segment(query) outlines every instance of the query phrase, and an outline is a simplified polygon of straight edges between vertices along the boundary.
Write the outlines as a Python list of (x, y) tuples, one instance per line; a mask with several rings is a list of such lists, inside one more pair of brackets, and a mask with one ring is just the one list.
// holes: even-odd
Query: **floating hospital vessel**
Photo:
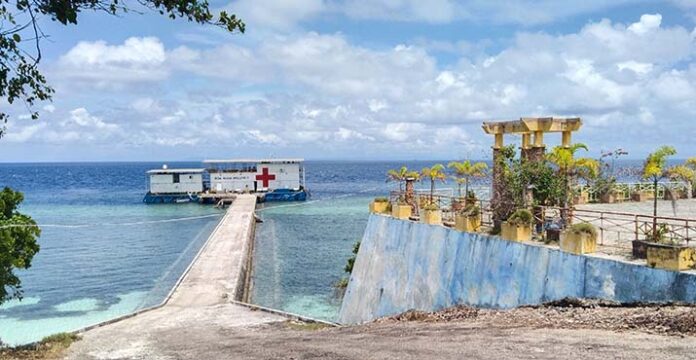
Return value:
[(204, 160), (202, 168), (170, 169), (165, 165), (161, 168), (148, 171), (149, 179), (149, 189), (142, 202), (147, 203), (175, 203), (196, 201), (207, 203), (215, 203), (240, 193), (253, 193), (258, 195), (259, 201), (305, 201), (308, 195), (305, 186), (305, 180), (304, 159), (233, 159), (229, 160)]

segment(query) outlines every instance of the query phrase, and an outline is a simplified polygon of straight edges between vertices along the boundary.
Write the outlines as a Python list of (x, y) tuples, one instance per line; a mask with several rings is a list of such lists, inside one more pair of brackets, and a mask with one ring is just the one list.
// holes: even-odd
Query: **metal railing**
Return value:
[[(613, 193), (617, 202), (621, 202), (630, 201), (633, 193), (640, 192), (646, 192), (651, 195), (654, 194), (654, 184), (649, 182), (634, 182), (632, 183), (617, 183), (612, 186), (611, 193)], [(688, 191), (689, 185), (683, 182), (672, 181), (670, 182), (662, 182), (658, 183), (657, 194), (658, 199), (665, 199), (669, 188), (670, 192), (675, 192), (685, 196)], [(581, 185), (579, 187), (580, 191), (588, 193), (589, 202), (595, 203), (601, 201), (598, 189), (590, 185)]]
[[(533, 231), (537, 239), (546, 240), (548, 235), (547, 230), (552, 229), (562, 230), (571, 224), (582, 223), (588, 223), (597, 227), (599, 251), (611, 254), (629, 255), (631, 251), (633, 240), (653, 240), (654, 223), (658, 224), (657, 233), (659, 242), (683, 245), (693, 245), (692, 240), (696, 239), (696, 219), (660, 216), (654, 217), (650, 215), (620, 212), (583, 209), (570, 209), (558, 207), (538, 206), (531, 209), (535, 219), (535, 225)], [(413, 209), (413, 214), (416, 218), (426, 206), (433, 204), (442, 211), (443, 222), (447, 225), (451, 225), (457, 212), (463, 209), (469, 200), (463, 197), (457, 197), (417, 192), (413, 196), (410, 204)], [(490, 202), (486, 200), (476, 200), (476, 204), (480, 210), (484, 231), (492, 229), (493, 225), (493, 214)], [(392, 191), (389, 199), (394, 202), (404, 199), (406, 193), (399, 191)]]

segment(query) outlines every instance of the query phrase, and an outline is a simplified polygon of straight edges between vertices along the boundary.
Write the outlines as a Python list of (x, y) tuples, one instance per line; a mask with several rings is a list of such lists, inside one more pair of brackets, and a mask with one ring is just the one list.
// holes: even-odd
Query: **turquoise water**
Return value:
[[(160, 303), (189, 263), (221, 217), (221, 212), (209, 206), (190, 205), (144, 205), (141, 201), (147, 186), (146, 170), (160, 167), (162, 163), (100, 163), (0, 164), (0, 187), (9, 186), (23, 192), (27, 198), (22, 210), (36, 219), (43, 231), (39, 241), (41, 248), (30, 270), (19, 272), (26, 296), (23, 302), (13, 301), (0, 306), (0, 339), (10, 344), (19, 344), (38, 340), (49, 334), (77, 329)], [(253, 299), (258, 304), (328, 320), (335, 319), (340, 303), (332, 285), (344, 275), (343, 268), (354, 244), (361, 236), (367, 219), (367, 207), (371, 197), (384, 194), (395, 185), (384, 183), (386, 170), (401, 166), (402, 162), (307, 162), (307, 183), (312, 194), (311, 201), (303, 203), (263, 205), (259, 212), (265, 221), (257, 230)], [(433, 162), (413, 162), (405, 164), (414, 170), (429, 166)], [(200, 163), (169, 163), (169, 167), (199, 167)]]
[(346, 261), (350, 257), (353, 244), (360, 239), (368, 218), (368, 204), (372, 198), (359, 194), (353, 196), (318, 200), (304, 204), (274, 205), (259, 209), (258, 213), (264, 221), (257, 226), (256, 245), (254, 257), (254, 278), (252, 296), (252, 301), (257, 304), (315, 318), (334, 321), (338, 315), (341, 299), (337, 294), (333, 285), (343, 277), (348, 276), (343, 271)]
[(35, 341), (53, 333), (74, 330), (161, 303), (164, 298), (210, 233), (222, 215), (214, 208), (195, 205), (134, 206), (71, 205), (33, 206), (29, 205), (21, 209), (33, 216), (44, 229), (40, 239), (41, 249), (29, 270), (19, 272), (26, 298), (22, 301), (12, 301), (0, 306), (0, 339), (9, 344), (19, 344)]
[(158, 304), (163, 300), (222, 216), (222, 212), (212, 207), (190, 204), (147, 206), (141, 202), (146, 183), (144, 172), (158, 164), (0, 164), (0, 186), (10, 186), (24, 192), (26, 200), (20, 211), (32, 216), (43, 229), (39, 242), (42, 250), (35, 256), (31, 269), (17, 273), (22, 281), (25, 298), (21, 301), (14, 300), (0, 306), (0, 340), (11, 345), (33, 342), (53, 333), (74, 330)]

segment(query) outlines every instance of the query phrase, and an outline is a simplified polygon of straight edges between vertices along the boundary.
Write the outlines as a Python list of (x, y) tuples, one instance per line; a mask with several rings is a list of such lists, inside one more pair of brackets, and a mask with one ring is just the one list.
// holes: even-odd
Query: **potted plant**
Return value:
[(427, 205), (422, 209), (421, 222), (428, 224), (438, 225), (442, 225), (442, 213), (438, 206), (433, 203)]
[(589, 223), (579, 223), (571, 226), (566, 230), (561, 233), (560, 242), (560, 248), (564, 251), (576, 254), (584, 254), (596, 252), (596, 246), (598, 233), (596, 227)]
[(528, 209), (518, 209), (505, 221), (502, 223), (501, 230), (501, 237), (506, 240), (521, 242), (524, 241), (531, 241), (532, 233), (533, 215)]
[(674, 271), (680, 271), (694, 268), (696, 264), (696, 249), (690, 246), (684, 245), (679, 242), (666, 238), (670, 227), (666, 224), (659, 224), (657, 231), (652, 233), (657, 233), (658, 238), (650, 239), (654, 241), (647, 242), (646, 250), (647, 264), (651, 267)]
[(391, 213), (392, 217), (399, 219), (405, 220), (409, 219), (412, 213), (412, 206), (407, 203), (403, 197), (400, 197), (396, 203), (392, 205), (392, 209)]
[(465, 207), (462, 211), (455, 213), (455, 229), (459, 231), (468, 232), (479, 232), (481, 227), (481, 212), (479, 207), (475, 203), (471, 203)]
[(612, 188), (601, 194), (600, 199), (601, 203), (613, 204), (614, 203), (618, 202), (619, 200), (620, 191), (618, 189)]
[(642, 202), (650, 200), (651, 200), (652, 194), (650, 191), (648, 191), (638, 188), (636, 188), (631, 194), (631, 201)]
[(589, 202), (589, 191), (584, 187), (577, 191), (574, 197), (574, 203), (575, 205), (579, 205), (588, 204)]
[[(458, 199), (453, 202), (452, 207), (455, 212), (460, 211), (468, 205), (469, 195), (469, 186), (471, 178), (484, 177), (486, 176), (486, 171), (488, 168), (487, 164), (482, 162), (473, 163), (469, 160), (464, 160), (466, 161), (458, 162), (454, 161), (449, 163), (446, 167), (454, 169), (454, 174), (452, 177), (458, 185)], [(461, 201), (462, 195), (462, 185), (464, 185), (464, 195), (465, 197), (463, 202)]]
[(369, 208), (370, 208), (370, 212), (380, 214), (387, 213), (391, 210), (388, 198), (384, 197), (377, 197), (379, 198), (375, 198), (373, 202), (371, 202)]

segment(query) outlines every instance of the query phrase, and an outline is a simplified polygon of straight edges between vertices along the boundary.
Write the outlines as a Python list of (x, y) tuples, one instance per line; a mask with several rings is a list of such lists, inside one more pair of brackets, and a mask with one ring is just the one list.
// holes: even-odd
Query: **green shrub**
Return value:
[(525, 209), (518, 209), (508, 218), (507, 222), (512, 225), (519, 226), (529, 226), (533, 224), (534, 219), (533, 215), (529, 210)]
[(338, 289), (343, 289), (347, 288), (349, 281), (349, 279), (344, 277), (345, 278), (342, 278), (335, 283), (334, 282), (334, 287)]
[(474, 204), (468, 204), (465, 208), (460, 211), (460, 214), (469, 217), (476, 217), (480, 215), (481, 213), (479, 206), (478, 206)]
[(389, 202), (389, 199), (386, 197), (378, 197), (374, 199), (374, 202)]
[(579, 223), (572, 225), (568, 230), (575, 234), (587, 234), (596, 239), (598, 235), (598, 232), (595, 226), (589, 223)]
[(439, 208), (436, 204), (432, 203), (429, 203), (423, 207), (423, 210), (432, 211), (439, 210)]

